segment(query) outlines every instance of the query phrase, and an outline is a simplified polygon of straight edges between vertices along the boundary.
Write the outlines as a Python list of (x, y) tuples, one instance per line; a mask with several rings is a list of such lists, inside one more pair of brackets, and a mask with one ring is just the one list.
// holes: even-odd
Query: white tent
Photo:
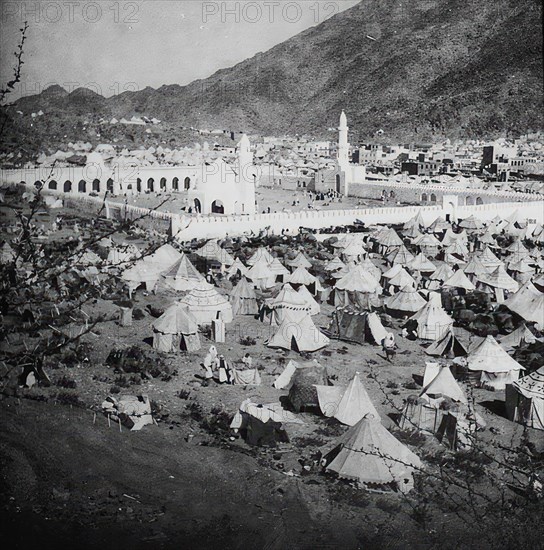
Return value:
[(201, 282), (192, 290), (187, 295), (180, 299), (180, 303), (185, 304), (193, 315), (199, 325), (206, 324), (211, 324), (213, 320), (219, 318), (226, 323), (233, 321), (233, 314), (231, 305), (226, 296), (220, 295), (213, 286), (206, 282)]
[(369, 414), (379, 421), (380, 417), (371, 400), (359, 377), (357, 372), (347, 387), (339, 386), (332, 386), (316, 385), (320, 409), (323, 414), (328, 417), (334, 417), (342, 423), (351, 426), (355, 425), (359, 421), (368, 414)]
[(197, 351), (201, 348), (198, 332), (198, 326), (196, 320), (185, 305), (178, 303), (174, 303), (152, 324), (154, 331), (153, 347), (160, 351), (169, 352), (181, 350), (184, 351)]
[[(536, 371), (514, 382), (512, 386), (517, 395), (514, 412), (512, 419), (532, 428), (544, 430), (544, 365)], [(509, 408), (509, 392), (507, 388), (507, 411)]]
[(309, 314), (302, 317), (298, 316), (294, 317), (289, 314), (287, 314), (268, 343), (268, 347), (275, 348), (279, 348), (301, 352), (311, 352), (319, 350), (329, 344), (329, 340), (314, 324)]
[(429, 302), (425, 305), (410, 318), (418, 323), (418, 328), (417, 332), (419, 338), (423, 339), (436, 341), (441, 339), (450, 329), (454, 323), (453, 318), (446, 312), (442, 306), (440, 295), (435, 293), (429, 293)]

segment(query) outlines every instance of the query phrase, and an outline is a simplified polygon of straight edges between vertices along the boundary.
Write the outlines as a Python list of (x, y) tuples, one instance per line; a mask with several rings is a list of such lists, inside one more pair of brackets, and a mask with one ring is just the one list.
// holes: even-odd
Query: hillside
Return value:
[(328, 126), (336, 126), (340, 109), (346, 109), (354, 139), (372, 137), (378, 129), (384, 130), (384, 140), (431, 139), (446, 135), (450, 137), (491, 137), (507, 134), (513, 135), (543, 127), (542, 104), (542, 32), (540, 3), (535, 0), (498, 0), (494, 2), (468, 2), (460, 0), (417, 0), (407, 3), (396, 0), (364, 0), (359, 4), (267, 51), (230, 68), (221, 70), (205, 80), (196, 81), (186, 86), (166, 85), (156, 90), (149, 87), (137, 92), (128, 92), (106, 99), (90, 91), (76, 90), (70, 94), (55, 90), (20, 99), (12, 109), (27, 113), (41, 109), (69, 131), (81, 117), (145, 115), (167, 121), (173, 127), (225, 128), (265, 134), (304, 133), (323, 136)]

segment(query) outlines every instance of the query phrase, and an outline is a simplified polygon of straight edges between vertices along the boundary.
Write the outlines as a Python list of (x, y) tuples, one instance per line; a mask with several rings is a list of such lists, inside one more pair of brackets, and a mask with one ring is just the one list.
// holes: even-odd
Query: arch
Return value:
[(202, 212), (202, 208), (200, 200), (197, 198), (194, 199), (194, 204), (195, 212), (200, 213)]
[(421, 198), (421, 202), (426, 202), (428, 201), (428, 197), (427, 193), (422, 193)]
[(466, 200), (465, 204), (468, 205), (472, 205), (474, 204), (474, 200), (472, 196), (468, 195), (470, 196), (466, 196)]
[(178, 189), (179, 191), (179, 178), (175, 177), (174, 177), (172, 181), (172, 189), (177, 191)]
[(217, 199), (211, 203), (211, 212), (213, 213), (224, 214), (224, 206), (221, 200)]
[(138, 192), (141, 192), (142, 190), (142, 180), (139, 178), (137, 178), (136, 183), (136, 187)]
[(94, 179), (92, 185), (92, 190), (98, 192), (100, 192), (100, 180), (96, 179)]
[(78, 184), (78, 192), (85, 193), (86, 191), (86, 184), (85, 180), (80, 180)]
[(336, 186), (335, 188), (337, 193), (340, 193), (341, 191), (341, 179), (339, 174), (336, 174), (335, 180), (336, 184)]
[(160, 184), (159, 185), (161, 190), (166, 190), (166, 186), (167, 182), (166, 178), (162, 177), (160, 180)]
[(437, 198), (435, 194), (433, 192), (430, 196), (430, 201), (432, 202), (436, 202)]
[(66, 180), (63, 187), (64, 192), (71, 192), (72, 190), (72, 182), (68, 180)]
[(483, 201), (482, 197), (478, 196), (477, 198), (476, 196), (476, 205), (480, 205), (484, 204)]
[[(55, 180), (51, 180), (48, 184), (48, 189), (55, 190), (57, 189), (57, 182)], [(37, 181), (35, 185), (38, 183)], [(40, 181), (39, 183), (41, 183)]]
[(147, 181), (147, 190), (151, 192), (155, 191), (154, 190), (154, 180), (153, 178), (149, 178)]
[(107, 181), (107, 191), (111, 193), (115, 192), (114, 191), (114, 183), (112, 179), (110, 177)]
[(132, 184), (130, 182), (127, 186), (127, 190), (132, 190), (133, 188)]
[(184, 189), (186, 190), (190, 189), (191, 181), (190, 177), (186, 177), (184, 180)]

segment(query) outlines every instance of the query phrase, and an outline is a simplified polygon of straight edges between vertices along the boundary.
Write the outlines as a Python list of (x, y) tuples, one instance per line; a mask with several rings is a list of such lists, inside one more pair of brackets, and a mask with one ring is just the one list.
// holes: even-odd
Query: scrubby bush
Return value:
[(61, 387), (70, 389), (74, 389), (78, 386), (77, 385), (76, 381), (66, 376), (62, 376), (62, 377), (56, 380), (55, 384), (57, 387)]

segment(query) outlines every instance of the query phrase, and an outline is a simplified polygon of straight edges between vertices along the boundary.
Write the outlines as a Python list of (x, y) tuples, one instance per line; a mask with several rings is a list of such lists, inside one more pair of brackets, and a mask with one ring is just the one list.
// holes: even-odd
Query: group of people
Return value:
[[(236, 383), (235, 369), (232, 364), (225, 359), (224, 355), (218, 353), (216, 347), (212, 345), (204, 359), (202, 365), (205, 371), (204, 378), (206, 382), (215, 381), (221, 384), (232, 384)], [(253, 369), (253, 361), (249, 353), (246, 353), (241, 361), (246, 369)]]

